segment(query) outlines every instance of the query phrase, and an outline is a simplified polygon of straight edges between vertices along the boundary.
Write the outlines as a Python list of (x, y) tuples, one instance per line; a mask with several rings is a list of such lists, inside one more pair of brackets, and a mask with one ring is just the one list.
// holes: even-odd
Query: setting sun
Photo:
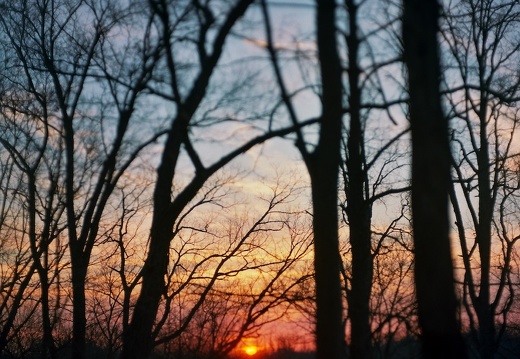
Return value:
[(256, 346), (250, 345), (245, 347), (244, 346), (243, 352), (244, 350), (244, 353), (250, 356), (255, 355), (257, 353), (258, 349)]

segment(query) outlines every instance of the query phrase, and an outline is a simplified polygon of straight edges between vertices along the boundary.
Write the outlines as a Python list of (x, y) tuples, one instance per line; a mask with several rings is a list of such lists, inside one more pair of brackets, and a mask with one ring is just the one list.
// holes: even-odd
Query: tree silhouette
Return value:
[[(336, 35), (336, 5), (334, 1), (316, 1), (316, 13), (318, 64), (321, 80), (322, 111), (319, 122), (320, 126), (318, 141), (313, 150), (309, 150), (304, 134), (301, 130), (296, 130), (296, 145), (310, 174), (313, 209), (314, 255), (316, 302), (316, 346), (317, 358), (342, 358), (345, 354), (345, 346), (342, 322), (342, 310), (340, 276), (340, 260), (338, 234), (338, 195), (337, 191), (339, 170), (343, 111), (342, 98), (341, 68)], [(282, 100), (286, 107), (290, 121), (297, 127), (300, 123), (290, 96), (283, 79), (278, 57), (275, 49), (270, 20), (265, 0), (262, 4), (266, 27), (267, 49), (269, 53)]]
[[(515, 37), (520, 28), (520, 7), (518, 3), (506, 1), (468, 1), (449, 7), (446, 12), (443, 32), (444, 44), (449, 50), (445, 52), (446, 64), (450, 75), (446, 80), (446, 90), (452, 126), (453, 159), (452, 163), (454, 171), (453, 188), (450, 193), (457, 226), (464, 272), (462, 300), (468, 316), (469, 326), (482, 358), (492, 358), (499, 348), (500, 338), (505, 329), (506, 317), (514, 294), (509, 276), (513, 250), (517, 237), (508, 223), (513, 220), (509, 212), (516, 207), (518, 187), (515, 179), (517, 168), (516, 159), (518, 152), (514, 145), (518, 123), (518, 106), (514, 103), (520, 99), (520, 76), (512, 69), (516, 65), (520, 47)], [(499, 246), (501, 253), (495, 256)], [(470, 228), (474, 231), (474, 235), (469, 232)]]
[(450, 183), (450, 154), (447, 119), (442, 112), (440, 92), (440, 70), (437, 39), (440, 8), (436, 0), (426, 1), (404, 0), (403, 25), (404, 58), (408, 69), (408, 82), (410, 98), (410, 117), (412, 136), (412, 211), (415, 264), (415, 278), (423, 357), (428, 358), (466, 358), (464, 345), (456, 317), (457, 305), (454, 289), (453, 268), (449, 236), (448, 194)]

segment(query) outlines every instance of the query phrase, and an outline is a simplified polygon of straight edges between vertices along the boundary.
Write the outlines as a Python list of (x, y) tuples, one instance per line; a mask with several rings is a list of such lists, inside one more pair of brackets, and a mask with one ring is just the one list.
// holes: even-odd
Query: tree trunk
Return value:
[(132, 319), (125, 334), (121, 359), (143, 359), (148, 357), (153, 349), (154, 343), (152, 332), (161, 297), (165, 289), (164, 277), (167, 272), (167, 267), (169, 255), (169, 246), (172, 239), (174, 222), (180, 210), (173, 212), (171, 206), (172, 183), (183, 137), (188, 123), (185, 117), (179, 116), (173, 124), (163, 151), (161, 163), (158, 169), (156, 186), (154, 192), (154, 210), (151, 228), (149, 250), (142, 272), (142, 282), (140, 294), (135, 305)]
[(453, 269), (449, 236), (448, 195), (450, 179), (450, 155), (447, 120), (442, 111), (439, 92), (440, 72), (437, 37), (438, 28), (439, 6), (436, 0), (404, 0), (403, 33), (405, 60), (408, 70), (409, 101), (412, 136), (412, 209), (415, 252), (415, 277), (419, 316), (419, 322), (422, 333), (422, 350), (424, 358), (466, 358), (465, 348), (456, 317), (457, 303), (454, 290)]
[(149, 252), (143, 270), (143, 279), (141, 293), (136, 303), (130, 325), (128, 325), (124, 340), (123, 350), (121, 355), (121, 359), (134, 359), (147, 358), (153, 349), (154, 345), (154, 339), (151, 335), (158, 309), (161, 296), (164, 292), (165, 288), (164, 276), (168, 261), (169, 245), (171, 237), (171, 227), (166, 225), (162, 226), (156, 224), (161, 222), (154, 219), (155, 225), (152, 225), (152, 237), (154, 240), (150, 242)]
[(322, 166), (316, 165), (315, 170), (310, 170), (313, 205), (314, 253), (317, 316), (316, 317), (316, 339), (317, 359), (325, 359), (332, 358), (337, 359), (345, 357), (344, 335), (342, 321), (341, 286), (339, 274), (340, 270), (340, 260), (338, 238), (337, 183), (331, 183), (330, 176)]
[(72, 357), (75, 359), (82, 359), (86, 358), (86, 304), (85, 287), (87, 268), (87, 262), (86, 264), (81, 250), (78, 251), (71, 247), (71, 262), (72, 282), (73, 304), (73, 327), (72, 350)]
[(495, 334), (494, 317), (493, 312), (489, 304), (482, 302), (481, 307), (477, 309), (477, 314), (479, 322), (479, 350), (481, 359), (493, 359), (496, 350), (495, 339)]
[(319, 141), (314, 153), (304, 155), (311, 179), (311, 183), (313, 206), (313, 215), (315, 270), (317, 316), (316, 335), (316, 359), (337, 359), (345, 357), (344, 333), (343, 334), (340, 271), (340, 259), (338, 239), (338, 177), (339, 171), (342, 122), (342, 98), (341, 69), (337, 47), (335, 21), (335, 0), (330, 0), (317, 1), (317, 36), (318, 52), (322, 82), (322, 96), (323, 106)]
[[(474, 303), (479, 323), (479, 349), (481, 359), (493, 359), (495, 350), (495, 342), (494, 311), (491, 307), (490, 279), (491, 267), (491, 252), (492, 230), (494, 200), (492, 192), (490, 177), (490, 170), (491, 162), (489, 152), (489, 146), (487, 125), (487, 111), (488, 101), (485, 91), (481, 91), (480, 102), (480, 109), (478, 113), (480, 125), (480, 148), (477, 153), (478, 173), (477, 171), (478, 185), (479, 222), (476, 228), (476, 241), (478, 245), (480, 264), (480, 288), (476, 303)], [(483, 88), (486, 85), (481, 82)], [(480, 71), (484, 73), (484, 68)]]
[(56, 350), (53, 337), (52, 331), (52, 327), (50, 317), (49, 294), (48, 272), (47, 268), (44, 268), (40, 265), (38, 269), (39, 273), (40, 281), (41, 298), (42, 318), (42, 328), (43, 332), (42, 345), (44, 356), (47, 357), (47, 352), (52, 359), (56, 357)]
[(348, 296), (348, 308), (351, 325), (351, 337), (350, 350), (352, 359), (371, 358), (371, 332), (369, 323), (370, 317), (370, 301), (373, 271), (373, 258), (371, 252), (371, 243), (370, 220), (367, 214), (367, 205), (364, 201), (359, 207), (355, 206), (355, 201), (348, 204), (347, 208), (350, 231), (350, 240), (352, 252), (352, 266), (351, 289)]
[(350, 351), (352, 359), (367, 359), (371, 357), (371, 348), (370, 311), (369, 307), (373, 273), (373, 259), (371, 251), (371, 208), (365, 197), (365, 185), (367, 181), (364, 165), (364, 153), (363, 149), (364, 139), (361, 118), (361, 91), (359, 87), (359, 80), (360, 70), (358, 64), (358, 56), (359, 40), (357, 36), (357, 6), (353, 0), (345, 0), (349, 16), (349, 33), (347, 37), (348, 56), (349, 62), (348, 74), (350, 94), (349, 98), (350, 118), (347, 147), (348, 151), (346, 164), (348, 181), (346, 185), (347, 205), (346, 211), (348, 219), (350, 232), (350, 241), (352, 252), (352, 267), (351, 290), (348, 296), (348, 308), (351, 325), (351, 336)]

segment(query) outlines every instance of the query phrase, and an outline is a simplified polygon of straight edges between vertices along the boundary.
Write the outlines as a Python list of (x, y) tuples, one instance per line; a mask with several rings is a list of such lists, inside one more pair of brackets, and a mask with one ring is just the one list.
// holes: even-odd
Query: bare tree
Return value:
[[(29, 288), (37, 268), (32, 262), (27, 237), (27, 214), (23, 207), (23, 194), (25, 194), (23, 183), (11, 156), (2, 151), (1, 156), (2, 174), (1, 178), (2, 190), (2, 204), (0, 232), (0, 238), (2, 259), (0, 317), (0, 348), (3, 353), (14, 337), (13, 332), (19, 330), (17, 326), (17, 316), (27, 304)], [(34, 313), (34, 305), (30, 305), (32, 309), (28, 311), (28, 316), (22, 316), (27, 321)], [(9, 225), (12, 220), (20, 222), (22, 225), (16, 227)], [(21, 196), (14, 195), (20, 190)]]
[(440, 92), (440, 71), (437, 36), (439, 28), (438, 22), (440, 7), (436, 0), (426, 1), (404, 0), (403, 25), (404, 56), (408, 71), (408, 83), (410, 98), (410, 116), (412, 136), (412, 213), (415, 259), (415, 278), (419, 319), (421, 330), (423, 356), (427, 358), (465, 358), (466, 354), (456, 315), (457, 305), (454, 289), (454, 277), (449, 235), (448, 196), (450, 184), (450, 154), (447, 119), (442, 112)]
[[(153, 328), (165, 288), (165, 277), (167, 273), (170, 243), (178, 234), (176, 226), (190, 202), (196, 198), (208, 179), (233, 160), (255, 146), (273, 137), (287, 135), (303, 124), (277, 129), (268, 128), (256, 137), (251, 137), (219, 158), (204, 158), (205, 153), (196, 147), (192, 135), (197, 129), (224, 122), (238, 122), (239, 118), (227, 115), (219, 120), (196, 115), (206, 97), (210, 82), (225, 48), (226, 41), (235, 24), (247, 10), (253, 0), (241, 0), (230, 3), (222, 4), (223, 8), (214, 8), (214, 4), (194, 1), (183, 4), (170, 4), (165, 1), (153, 1), (149, 3), (153, 10), (160, 39), (164, 47), (164, 70), (168, 83), (158, 82), (152, 91), (175, 107), (157, 171), (157, 179), (153, 196), (153, 214), (147, 258), (142, 271), (142, 285), (134, 310), (132, 319), (124, 338), (122, 358), (144, 358), (148, 356), (153, 347), (155, 337), (160, 326)], [(172, 186), (179, 176), (177, 169), (182, 158), (186, 158), (193, 168), (193, 176), (176, 192), (172, 192)], [(185, 45), (183, 38), (189, 39), (193, 47), (184, 50), (196, 57), (198, 63), (192, 63), (188, 69), (196, 69), (197, 71), (186, 72), (181, 59), (177, 57), (176, 49), (181, 45)], [(194, 25), (188, 29), (184, 28), (185, 22)]]
[(349, 318), (351, 322), (351, 345), (350, 349), (352, 358), (371, 358), (371, 331), (369, 325), (369, 308), (373, 274), (373, 263), (371, 249), (371, 214), (372, 204), (367, 200), (365, 191), (368, 180), (368, 175), (365, 168), (366, 161), (363, 148), (364, 142), (361, 108), (361, 98), (359, 56), (358, 20), (357, 16), (358, 4), (352, 0), (346, 0), (345, 3), (349, 17), (349, 28), (346, 40), (348, 55), (349, 121), (346, 162), (344, 174), (345, 182), (345, 193), (347, 201), (345, 211), (348, 218), (352, 256), (351, 288), (347, 297)]
[[(446, 65), (449, 76), (446, 81), (446, 90), (452, 124), (454, 186), (451, 192), (451, 201), (454, 209), (464, 270), (463, 299), (472, 335), (476, 342), (481, 358), (492, 358), (498, 349), (501, 335), (506, 325), (511, 292), (509, 274), (514, 246), (518, 238), (515, 231), (507, 224), (511, 219), (509, 211), (516, 206), (516, 159), (519, 153), (515, 145), (517, 135), (519, 107), (516, 103), (520, 98), (520, 78), (517, 72), (520, 43), (517, 35), (520, 28), (520, 7), (517, 2), (484, 0), (465, 2), (450, 6), (446, 12), (443, 35), (446, 52)], [(497, 330), (500, 321), (501, 329)]]
[[(62, 145), (57, 189), (64, 193), (63, 202), (71, 264), (73, 303), (73, 355), (77, 358), (85, 357), (85, 330), (86, 326), (85, 305), (85, 284), (91, 255), (106, 206), (118, 181), (146, 144), (147, 140), (137, 141), (133, 147), (127, 142), (130, 124), (138, 98), (151, 74), (151, 69), (155, 62), (155, 48), (147, 41), (149, 33), (145, 30), (137, 36), (126, 37), (127, 42), (114, 47), (112, 36), (129, 29), (128, 25), (138, 20), (143, 8), (125, 8), (120, 3), (104, 4), (87, 1), (37, 2), (29, 1), (4, 3), (1, 24), (10, 56), (11, 71), (6, 74), (10, 82), (16, 85), (15, 90), (23, 96), (30, 94), (43, 117), (61, 139)], [(140, 51), (129, 57), (127, 51), (136, 44), (134, 39), (141, 39)], [(42, 201), (53, 201), (53, 196), (43, 197)], [(151, 134), (152, 141), (158, 134)]]
[[(310, 176), (313, 207), (314, 250), (316, 293), (316, 342), (317, 358), (341, 358), (345, 356), (345, 343), (342, 322), (342, 307), (340, 277), (340, 260), (338, 234), (338, 178), (339, 172), (343, 109), (342, 102), (342, 85), (341, 78), (342, 70), (338, 49), (336, 25), (336, 5), (334, 1), (318, 1), (316, 17), (317, 30), (318, 64), (321, 80), (320, 92), (322, 104), (318, 142), (310, 149), (303, 132), (299, 129), (296, 133), (296, 145), (302, 156)], [(282, 72), (275, 46), (267, 7), (265, 1), (262, 4), (266, 27), (267, 49), (269, 53), (282, 100), (286, 108), (290, 120), (296, 127), (300, 123), (293, 101), (282, 76)]]
[[(381, 358), (398, 358), (404, 351), (416, 356), (414, 341), (420, 336), (417, 323), (417, 311), (413, 281), (413, 255), (411, 251), (401, 246), (398, 242), (385, 244), (384, 252), (375, 257), (373, 293), (371, 303), (371, 324), (375, 350)], [(406, 346), (406, 340), (410, 341), (410, 345)], [(411, 237), (407, 241), (411, 242)]]
[[(391, 98), (387, 93), (392, 91), (396, 84), (385, 84), (381, 79), (392, 68), (400, 71), (398, 66), (400, 46), (396, 45), (382, 56), (377, 49), (381, 44), (383, 38), (390, 42), (398, 43), (398, 39), (392, 31), (397, 21), (397, 17), (385, 16), (385, 23), (369, 26), (365, 23), (377, 18), (377, 14), (368, 14), (369, 9), (363, 9), (371, 4), (347, 0), (344, 2), (348, 24), (344, 36), (347, 61), (346, 70), (348, 81), (345, 89), (347, 121), (345, 147), (345, 163), (341, 170), (345, 200), (341, 205), (349, 233), (351, 268), (345, 288), (348, 307), (348, 319), (350, 323), (350, 352), (353, 358), (370, 358), (372, 354), (371, 342), (372, 332), (370, 325), (370, 308), (374, 261), (380, 246), (373, 243), (376, 239), (372, 230), (374, 206), (388, 196), (409, 190), (408, 184), (401, 181), (390, 184), (391, 175), (405, 170), (406, 151), (399, 141), (408, 131), (406, 123), (404, 130), (396, 131), (398, 124), (393, 115), (391, 109), (405, 101), (399, 97)], [(370, 123), (383, 118), (388, 119), (388, 124), (375, 125)], [(381, 132), (381, 128), (386, 129), (382, 139), (376, 139), (374, 133)], [(361, 58), (363, 52), (368, 52), (367, 58)], [(371, 141), (380, 142), (375, 146), (371, 145)], [(383, 235), (379, 240), (385, 240)]]
[[(20, 238), (19, 246), (27, 249), (31, 263), (10, 307), (10, 313), (0, 336), (0, 352), (6, 348), (11, 329), (22, 301), (31, 297), (24, 291), (33, 285), (32, 274), (36, 272), (38, 276), (40, 297), (35, 301), (40, 310), (43, 336), (42, 345), (42, 352), (47, 353), (54, 358), (56, 354), (56, 347), (53, 337), (52, 308), (50, 291), (61, 271), (59, 263), (64, 253), (64, 248), (59, 240), (64, 230), (64, 219), (63, 192), (59, 185), (62, 143), (57, 135), (47, 111), (47, 106), (51, 104), (42, 99), (20, 91), (13, 86), (2, 98), (2, 119), (0, 145), (5, 149), (4, 178), (2, 185), (4, 190), (3, 212), (1, 227), (9, 232), (14, 231)], [(15, 178), (18, 182), (15, 189), (13, 183), (8, 183)], [(8, 246), (14, 245), (6, 237), (5, 241)]]
[(224, 357), (237, 346), (244, 337), (255, 335), (265, 324), (278, 320), (285, 315), (291, 306), (296, 286), (307, 278), (291, 274), (299, 261), (310, 255), (310, 228), (300, 223), (300, 216), (308, 216), (303, 212), (295, 213), (288, 206), (300, 192), (291, 184), (272, 187), (272, 193), (264, 195), (259, 200), (247, 203), (261, 202), (261, 209), (244, 211), (241, 205), (228, 208), (230, 217), (222, 222), (221, 215), (210, 215), (211, 223), (203, 224), (203, 230), (192, 231), (197, 227), (183, 225), (184, 229), (178, 235), (178, 243), (174, 244), (171, 257), (176, 259), (169, 270), (168, 285), (169, 289), (160, 311), (161, 316), (156, 327), (157, 336), (156, 345), (167, 344), (175, 351), (181, 350), (217, 358)]
[(100, 240), (96, 247), (96, 253), (93, 257), (91, 265), (93, 274), (87, 286), (87, 317), (90, 324), (87, 331), (87, 338), (105, 351), (107, 358), (116, 358), (122, 346), (123, 334), (128, 326), (130, 320), (131, 308), (135, 300), (135, 289), (140, 280), (140, 270), (146, 247), (144, 241), (147, 228), (144, 224), (149, 214), (150, 208), (147, 191), (148, 185), (143, 179), (133, 177), (135, 188), (130, 189), (128, 184), (118, 190), (114, 197), (119, 200), (113, 212), (113, 221), (106, 220), (107, 227), (101, 231)]

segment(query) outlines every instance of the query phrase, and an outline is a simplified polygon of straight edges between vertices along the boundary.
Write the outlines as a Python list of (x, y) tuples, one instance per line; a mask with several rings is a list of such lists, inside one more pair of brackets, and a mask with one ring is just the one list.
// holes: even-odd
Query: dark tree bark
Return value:
[(338, 359), (346, 356), (342, 315), (343, 317), (340, 274), (341, 264), (338, 236), (338, 177), (341, 158), (340, 151), (341, 146), (343, 109), (342, 104), (342, 69), (338, 52), (338, 45), (336, 35), (336, 5), (334, 0), (316, 1), (317, 11), (317, 38), (319, 69), (321, 74), (322, 102), (322, 113), (320, 119), (319, 139), (313, 151), (308, 150), (303, 132), (299, 130), (300, 123), (282, 75), (282, 71), (274, 44), (266, 2), (262, 1), (266, 30), (267, 46), (281, 98), (287, 109), (290, 120), (296, 128), (296, 145), (306, 165), (311, 181), (313, 216), (315, 289), (316, 293), (316, 358), (321, 359)]
[(349, 110), (350, 117), (347, 142), (346, 179), (345, 189), (347, 202), (346, 213), (348, 218), (350, 234), (349, 238), (352, 251), (352, 266), (351, 289), (347, 297), (348, 303), (348, 311), (351, 323), (351, 333), (350, 352), (353, 359), (371, 358), (371, 350), (370, 310), (369, 306), (373, 275), (373, 257), (371, 251), (371, 204), (366, 197), (365, 187), (368, 182), (365, 166), (365, 160), (363, 148), (364, 142), (361, 115), (361, 90), (359, 85), (360, 69), (358, 63), (359, 40), (357, 34), (357, 12), (358, 6), (354, 0), (345, 0), (349, 19), (349, 32), (346, 38), (348, 52)]
[(409, 101), (412, 138), (412, 209), (415, 252), (415, 277), (419, 316), (419, 322), (422, 332), (422, 350), (424, 358), (466, 358), (465, 348), (456, 317), (457, 303), (454, 291), (453, 268), (449, 237), (448, 194), (450, 183), (450, 155), (447, 120), (442, 112), (439, 88), (440, 78), (440, 71), (437, 36), (438, 30), (439, 5), (436, 0), (404, 0), (403, 27), (404, 55), (408, 71)]
[(345, 358), (345, 347), (342, 320), (341, 288), (340, 279), (340, 260), (338, 238), (338, 182), (342, 126), (342, 99), (341, 66), (337, 46), (335, 19), (335, 1), (331, 0), (317, 1), (317, 40), (319, 64), (322, 82), (322, 109), (320, 135), (319, 141), (313, 153), (302, 152), (310, 175), (312, 193), (313, 211), (314, 247), (317, 315), (316, 320), (316, 350), (318, 359)]

